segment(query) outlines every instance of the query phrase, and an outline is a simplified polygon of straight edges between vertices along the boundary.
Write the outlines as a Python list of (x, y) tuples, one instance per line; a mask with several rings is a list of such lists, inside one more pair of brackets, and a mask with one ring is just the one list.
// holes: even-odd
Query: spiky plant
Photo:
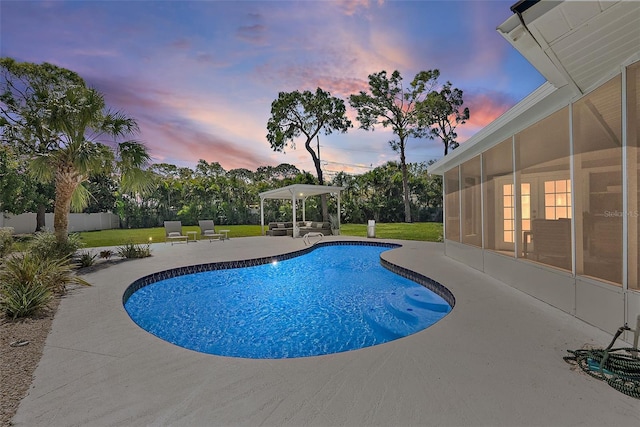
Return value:
[(72, 284), (89, 285), (89, 283), (74, 274), (69, 258), (56, 259), (52, 258), (43, 258), (28, 251), (11, 257), (0, 266), (0, 307), (8, 316), (13, 318), (27, 316), (46, 306), (54, 294), (64, 292), (67, 286)]

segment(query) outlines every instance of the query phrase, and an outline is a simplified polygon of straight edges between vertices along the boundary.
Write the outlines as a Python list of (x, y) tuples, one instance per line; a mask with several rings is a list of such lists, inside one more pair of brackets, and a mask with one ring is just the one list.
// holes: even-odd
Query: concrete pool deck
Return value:
[[(617, 391), (605, 383), (573, 370), (562, 359), (568, 349), (576, 349), (588, 344), (604, 348), (612, 336), (519, 291), (444, 256), (442, 243), (384, 240), (404, 245), (383, 254), (387, 260), (430, 277), (452, 290), (457, 304), (449, 315), (424, 331), (386, 344), (338, 354), (297, 359), (257, 360), (214, 356), (183, 349), (156, 338), (133, 323), (122, 306), (122, 295), (129, 284), (144, 275), (178, 266), (267, 256), (303, 249), (304, 240), (281, 237), (233, 238), (229, 240), (183, 244), (153, 243), (151, 258), (125, 261), (84, 275), (93, 287), (70, 290), (59, 306), (30, 390), (21, 403), (13, 421), (16, 426), (420, 426), (640, 426), (640, 402)], [(358, 240), (336, 235), (323, 240)]]

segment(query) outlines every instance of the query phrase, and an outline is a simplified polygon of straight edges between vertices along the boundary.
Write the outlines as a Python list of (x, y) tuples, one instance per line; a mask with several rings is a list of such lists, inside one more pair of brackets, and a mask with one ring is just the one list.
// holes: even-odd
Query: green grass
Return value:
[[(79, 233), (83, 243), (88, 247), (118, 246), (129, 243), (142, 244), (149, 242), (165, 242), (164, 226), (155, 228), (133, 229), (118, 229), (83, 232)], [(386, 238), (407, 240), (438, 241), (442, 238), (443, 227), (441, 223), (376, 223), (376, 238)], [(261, 236), (261, 225), (225, 225), (216, 227), (217, 230), (224, 229), (230, 230), (228, 234), (230, 238), (257, 236)], [(341, 235), (367, 237), (367, 224), (341, 224)], [(199, 226), (183, 226), (183, 233), (194, 231), (199, 232)]]

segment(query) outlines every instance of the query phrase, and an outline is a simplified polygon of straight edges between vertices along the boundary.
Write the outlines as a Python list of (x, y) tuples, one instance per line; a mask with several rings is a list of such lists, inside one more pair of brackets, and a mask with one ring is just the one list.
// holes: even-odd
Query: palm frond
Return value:
[(53, 157), (50, 153), (45, 153), (43, 154), (39, 154), (32, 158), (29, 164), (29, 174), (35, 179), (43, 183), (47, 183), (52, 182), (55, 174), (55, 161)]
[(77, 213), (82, 212), (83, 209), (87, 207), (90, 201), (93, 197), (86, 187), (82, 183), (76, 187), (76, 188), (72, 195), (71, 204), (71, 210)]
[(130, 169), (121, 175), (121, 186), (124, 192), (128, 192), (144, 194), (150, 193), (155, 187), (156, 180), (154, 174), (149, 171), (141, 169)]
[(100, 127), (101, 131), (115, 137), (123, 137), (128, 135), (132, 135), (139, 132), (139, 128), (135, 119), (128, 117), (123, 111), (108, 111), (104, 117)]

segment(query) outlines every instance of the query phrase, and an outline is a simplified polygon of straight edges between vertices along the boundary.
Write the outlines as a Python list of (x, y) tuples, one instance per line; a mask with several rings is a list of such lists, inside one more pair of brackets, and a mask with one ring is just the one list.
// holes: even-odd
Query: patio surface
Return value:
[[(152, 244), (152, 258), (126, 261), (83, 276), (94, 286), (73, 290), (61, 301), (29, 394), (24, 398), (13, 420), (16, 426), (408, 426), (640, 426), (640, 401), (613, 390), (605, 383), (571, 370), (561, 357), (587, 343), (601, 347), (608, 346), (611, 336), (542, 302), (444, 256), (442, 243), (383, 240), (400, 243), (404, 246), (382, 254), (387, 260), (428, 276), (448, 287), (456, 297), (456, 306), (444, 319), (424, 331), (386, 344), (333, 355), (295, 359), (259, 360), (222, 357), (198, 353), (169, 344), (147, 333), (132, 322), (122, 306), (122, 295), (129, 284), (141, 276), (173, 267), (217, 261), (254, 258), (303, 249), (303, 240), (284, 237), (233, 238), (229, 240), (183, 244)], [(324, 239), (354, 240), (343, 235)]]

